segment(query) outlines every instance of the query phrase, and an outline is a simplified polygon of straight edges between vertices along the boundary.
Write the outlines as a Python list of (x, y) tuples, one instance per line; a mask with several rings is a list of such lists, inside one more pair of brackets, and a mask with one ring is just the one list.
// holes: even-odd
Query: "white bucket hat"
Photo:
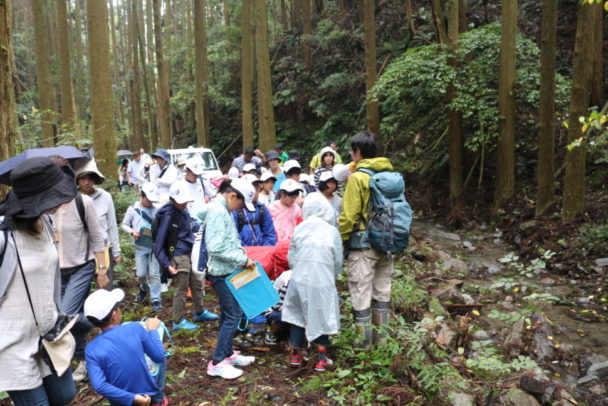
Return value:
[(105, 182), (105, 178), (99, 170), (94, 160), (89, 160), (82, 166), (76, 169), (75, 174), (77, 179), (82, 176), (89, 175), (93, 175), (94, 180), (95, 184), (99, 185)]
[(243, 178), (239, 178), (237, 179), (233, 179), (230, 184), (231, 187), (239, 192), (244, 198), (245, 206), (247, 210), (251, 212), (255, 212), (255, 207), (253, 203), (253, 199), (255, 195), (255, 190), (253, 186), (250, 182)]

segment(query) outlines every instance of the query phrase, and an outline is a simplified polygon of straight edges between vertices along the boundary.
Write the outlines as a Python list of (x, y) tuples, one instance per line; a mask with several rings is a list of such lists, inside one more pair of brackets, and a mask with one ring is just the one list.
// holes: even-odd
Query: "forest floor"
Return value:
[[(243, 368), (246, 374), (233, 382), (207, 376), (206, 367), (216, 341), (217, 323), (205, 323), (195, 331), (174, 333), (168, 364), (166, 391), (172, 405), (343, 405), (366, 404), (419, 405), (608, 405), (605, 377), (608, 373), (608, 294), (604, 289), (607, 264), (586, 269), (584, 274), (596, 276), (576, 279), (559, 269), (577, 267), (566, 258), (549, 249), (521, 256), (510, 252), (512, 247), (504, 242), (505, 234), (482, 225), (457, 234), (431, 222), (417, 221), (414, 226), (411, 245), (407, 253), (396, 261), (393, 288), (393, 311), (390, 338), (386, 346), (368, 352), (353, 349), (352, 319), (344, 274), (338, 278), (338, 288), (342, 297), (342, 331), (335, 339), (329, 356), (337, 362), (330, 372), (322, 374), (315, 373), (311, 361), (299, 369), (289, 368), (289, 353), (285, 340), (270, 346), (263, 343), (263, 325), (250, 325), (257, 331), (241, 350), (246, 354), (256, 356), (256, 363)], [(126, 270), (118, 277), (118, 285), (128, 291), (123, 314), (124, 320), (137, 320), (153, 314), (149, 306), (133, 303), (137, 288), (133, 270)], [(108, 405), (107, 401), (94, 393), (87, 380), (78, 385), (78, 394), (72, 405)], [(171, 290), (163, 295), (164, 310), (158, 316), (163, 320), (170, 320), (172, 295)], [(206, 287), (205, 306), (216, 313), (220, 310), (212, 289)], [(0, 406), (11, 404), (3, 399)]]

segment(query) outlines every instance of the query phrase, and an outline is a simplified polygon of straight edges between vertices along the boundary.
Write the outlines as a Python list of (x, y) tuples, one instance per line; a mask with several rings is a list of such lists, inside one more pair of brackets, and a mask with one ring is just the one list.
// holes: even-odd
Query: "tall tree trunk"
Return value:
[(242, 117), (243, 147), (253, 146), (253, 133), (254, 135), (253, 122), (252, 99), (254, 73), (254, 51), (254, 41), (252, 29), (253, 14), (252, 11), (252, 2), (248, 1), (242, 3), (241, 16), (241, 87)]
[(125, 118), (122, 94), (122, 87), (120, 79), (120, 66), (118, 56), (121, 51), (121, 48), (116, 39), (116, 22), (114, 10), (113, 0), (109, 0), (110, 22), (110, 34), (112, 47), (113, 67), (113, 72), (115, 91), (115, 102), (118, 108), (120, 128), (123, 128), (125, 124)]
[(87, 14), (89, 46), (89, 68), (91, 103), (92, 127), (96, 159), (100, 169), (105, 176), (117, 181), (117, 173), (115, 165), (116, 144), (112, 106), (112, 86), (109, 48), (108, 13), (106, 1), (87, 0)]
[(273, 106), (273, 98), (269, 50), (267, 17), (266, 4), (265, 0), (255, 0), (256, 15), (255, 16), (256, 28), (255, 32), (256, 48), (256, 54), (258, 82), (258, 100), (259, 146), (263, 151), (267, 151), (273, 148), (276, 143), (276, 133)]
[(557, 12), (557, 0), (542, 0), (542, 9), (541, 68), (539, 109), (539, 123), (537, 163), (537, 191), (535, 212), (537, 216), (542, 215), (555, 202), (555, 192), (554, 188), (555, 176), (554, 126), (555, 120), (555, 80), (556, 58)]
[[(375, 11), (374, 0), (364, 0), (364, 7), (363, 11), (364, 17), (365, 45), (365, 59), (366, 81), (366, 94), (374, 87), (377, 78), (376, 55)], [(380, 137), (380, 132), (379, 106), (377, 101), (366, 100), (366, 107), (367, 129)]]
[(170, 97), (169, 80), (169, 73), (168, 64), (164, 56), (162, 33), (161, 10), (161, 0), (153, 0), (154, 30), (157, 67), (158, 71), (157, 112), (157, 120), (159, 133), (160, 137), (159, 144), (161, 148), (169, 148), (171, 144), (170, 119), (169, 101)]
[(289, 24), (287, 14), (286, 0), (280, 0), (280, 10), (281, 22), (283, 30), (286, 31), (289, 29)]
[(144, 27), (144, 12), (142, 0), (136, 0), (136, 6), (137, 16), (136, 20), (137, 24), (137, 35), (139, 50), (139, 57), (141, 65), (141, 69), (144, 88), (145, 101), (147, 126), (146, 124), (148, 145), (152, 145), (155, 144), (153, 138), (155, 138), (155, 122), (156, 120), (154, 112), (155, 111), (151, 95), (151, 89), (153, 86), (151, 77), (152, 73), (148, 67), (148, 63), (146, 63), (148, 55), (146, 49)]
[(499, 207), (504, 200), (513, 197), (515, 189), (515, 97), (514, 85), (516, 76), (516, 40), (518, 7), (517, 0), (504, 0), (502, 4), (501, 17), (501, 41), (498, 102), (500, 115), (499, 124), (499, 136), (497, 152), (495, 203)]
[(413, 15), (412, 6), (411, 0), (405, 0), (404, 3), (406, 20), (408, 29), (411, 35), (415, 35), (416, 31), (413, 19)]
[(465, 1), (463, 0), (459, 0), (459, 33), (466, 32), (468, 29), (466, 15), (466, 8)]
[(194, 0), (194, 25), (195, 59), (195, 75), (196, 107), (195, 105), (197, 143), (200, 146), (210, 147), (209, 132), (209, 121), (207, 105), (208, 72), (207, 51), (206, 14), (206, 0)]
[(54, 94), (51, 73), (51, 64), (49, 52), (49, 45), (48, 31), (44, 14), (44, 0), (32, 0), (32, 9), (34, 21), (35, 48), (37, 79), (39, 106), (42, 111), (41, 117), (42, 121), (42, 145), (48, 147), (54, 145), (54, 134), (52, 122), (52, 114), (48, 112), (52, 110)]
[(310, 69), (311, 55), (311, 48), (310, 41), (312, 33), (312, 21), (311, 4), (311, 0), (302, 0), (302, 8), (303, 30), (303, 49), (304, 59), (306, 63)]
[(130, 79), (131, 101), (131, 109), (133, 118), (132, 122), (133, 126), (131, 129), (132, 137), (132, 148), (136, 149), (145, 148), (146, 145), (143, 134), (143, 123), (141, 101), (141, 74), (139, 68), (138, 31), (137, 24), (136, 5), (135, 0), (129, 0), (129, 15), (128, 22), (131, 59), (131, 75)]
[(82, 25), (81, 0), (75, 0), (74, 22), (73, 31), (73, 44), (75, 52), (74, 58), (75, 60), (74, 84), (78, 118), (84, 121), (86, 114), (86, 108), (85, 75), (83, 65), (83, 60), (84, 56), (82, 40)]
[(154, 28), (153, 9), (153, 5), (152, 0), (146, 0), (146, 21), (145, 25), (146, 37), (146, 48), (148, 55), (148, 60), (150, 64), (154, 63), (155, 43), (154, 38)]
[(223, 0), (223, 9), (224, 25), (226, 36), (226, 50), (229, 55), (231, 52), (232, 46), (231, 41), (230, 18), (230, 8), (229, 3), (231, 3), (227, 0)]
[[(577, 26), (573, 62), (572, 87), (569, 111), (568, 143), (572, 143), (583, 136), (582, 125), (579, 121), (579, 117), (586, 116), (589, 102), (591, 67), (589, 63), (589, 56), (592, 52), (593, 23), (592, 25), (593, 7), (585, 3), (578, 3)], [(565, 171), (562, 210), (562, 219), (567, 220), (572, 220), (584, 211), (585, 171), (585, 144), (566, 151), (565, 160)]]
[(76, 113), (70, 61), (68, 23), (68, 18), (66, 0), (55, 0), (57, 11), (57, 23), (59, 48), (60, 70), (60, 83), (62, 122), (68, 131), (72, 130), (74, 126), (77, 117)]
[(299, 7), (300, 5), (299, 0), (292, 0), (291, 3), (291, 13), (290, 17), (291, 21), (291, 26), (292, 30), (294, 33), (299, 31), (298, 26), (298, 16), (300, 15), (300, 11)]
[[(448, 109), (449, 125), (449, 157), (450, 179), (450, 196), (451, 216), (455, 219), (459, 220), (462, 216), (464, 203), (463, 194), (464, 190), (463, 173), (464, 145), (464, 141), (462, 125), (462, 113), (454, 109)], [(450, 52), (454, 53), (458, 47), (459, 25), (459, 0), (449, 0), (448, 5), (448, 43), (450, 47)], [(447, 97), (450, 104), (455, 97), (456, 93), (455, 84), (450, 84)], [(458, 66), (455, 56), (451, 56), (449, 63), (456, 69)]]
[[(0, 99), (0, 162), (12, 157), (15, 153), (15, 144), (19, 137), (18, 127), (15, 117), (15, 101), (13, 79), (13, 59), (12, 36), (12, 0), (4, 0), (0, 5), (0, 92), (3, 96)], [(7, 190), (0, 190), (2, 196)]]
[(603, 4), (600, 2), (595, 2), (591, 5), (594, 10), (592, 19), (589, 23), (593, 24), (593, 48), (591, 52), (592, 58), (591, 91), (591, 106), (597, 106), (601, 108), (604, 101), (603, 53)]
[(431, 0), (431, 9), (433, 17), (433, 22), (435, 27), (437, 38), (438, 43), (445, 44), (447, 43), (447, 34), (443, 20), (443, 13), (441, 4), (440, 0)]

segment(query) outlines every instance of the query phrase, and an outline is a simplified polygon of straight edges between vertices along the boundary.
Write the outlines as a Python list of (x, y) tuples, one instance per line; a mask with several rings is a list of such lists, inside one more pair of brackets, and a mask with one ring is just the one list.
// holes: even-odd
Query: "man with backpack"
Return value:
[(257, 202), (261, 187), (261, 181), (256, 177), (252, 175), (246, 175), (242, 178), (249, 182), (254, 188), (256, 192), (253, 199), (255, 210), (253, 213), (243, 209), (232, 212), (242, 246), (273, 246), (277, 244), (276, 234), (272, 218), (266, 207), (263, 203)]
[(404, 195), (405, 186), (401, 175), (393, 171), (393, 167), (388, 158), (377, 156), (378, 145), (375, 135), (366, 130), (351, 137), (351, 156), (356, 165), (356, 171), (350, 175), (343, 198), (343, 206), (339, 221), (339, 229), (348, 259), (348, 282), (357, 330), (360, 335), (358, 345), (365, 348), (370, 348), (372, 344), (381, 345), (384, 341), (384, 329), (388, 324), (391, 294), (391, 277), (393, 269), (393, 255), (402, 251), (407, 245), (412, 214)]

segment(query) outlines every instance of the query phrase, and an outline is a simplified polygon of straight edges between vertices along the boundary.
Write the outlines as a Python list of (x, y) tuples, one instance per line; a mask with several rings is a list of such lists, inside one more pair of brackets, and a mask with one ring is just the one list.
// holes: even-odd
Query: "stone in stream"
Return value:
[(532, 320), (537, 327), (535, 332), (534, 337), (536, 344), (536, 352), (540, 360), (546, 360), (552, 358), (554, 353), (554, 349), (553, 342), (548, 338), (553, 336), (552, 330), (544, 316), (539, 313), (535, 312), (532, 316)]
[(604, 267), (608, 266), (608, 258), (598, 258), (600, 259), (596, 259), (595, 262), (596, 266), (600, 267)]
[(504, 399), (504, 405), (509, 406), (539, 406), (538, 402), (532, 395), (528, 394), (521, 390), (516, 388), (511, 388), (507, 393)]
[(455, 258), (450, 259), (443, 262), (443, 266), (446, 270), (451, 271), (453, 271), (459, 274), (468, 274), (469, 272), (469, 268), (467, 264), (463, 261), (459, 259)]
[(461, 237), (457, 234), (441, 231), (438, 230), (434, 232), (435, 236), (436, 237), (442, 239), (458, 242), (461, 241)]
[(474, 397), (472, 395), (464, 393), (457, 393), (451, 392), (448, 396), (451, 400), (451, 406), (474, 406), (476, 405)]
[(477, 248), (469, 241), (463, 241), (462, 244), (464, 248), (469, 250), (472, 251), (473, 251)]
[(504, 341), (504, 346), (518, 346), (523, 344), (522, 339), (522, 335), (524, 327), (524, 318), (520, 318), (513, 324)]
[(445, 348), (451, 347), (453, 342), (457, 337), (457, 333), (449, 327), (446, 323), (442, 323), (441, 328), (435, 341), (439, 345)]

